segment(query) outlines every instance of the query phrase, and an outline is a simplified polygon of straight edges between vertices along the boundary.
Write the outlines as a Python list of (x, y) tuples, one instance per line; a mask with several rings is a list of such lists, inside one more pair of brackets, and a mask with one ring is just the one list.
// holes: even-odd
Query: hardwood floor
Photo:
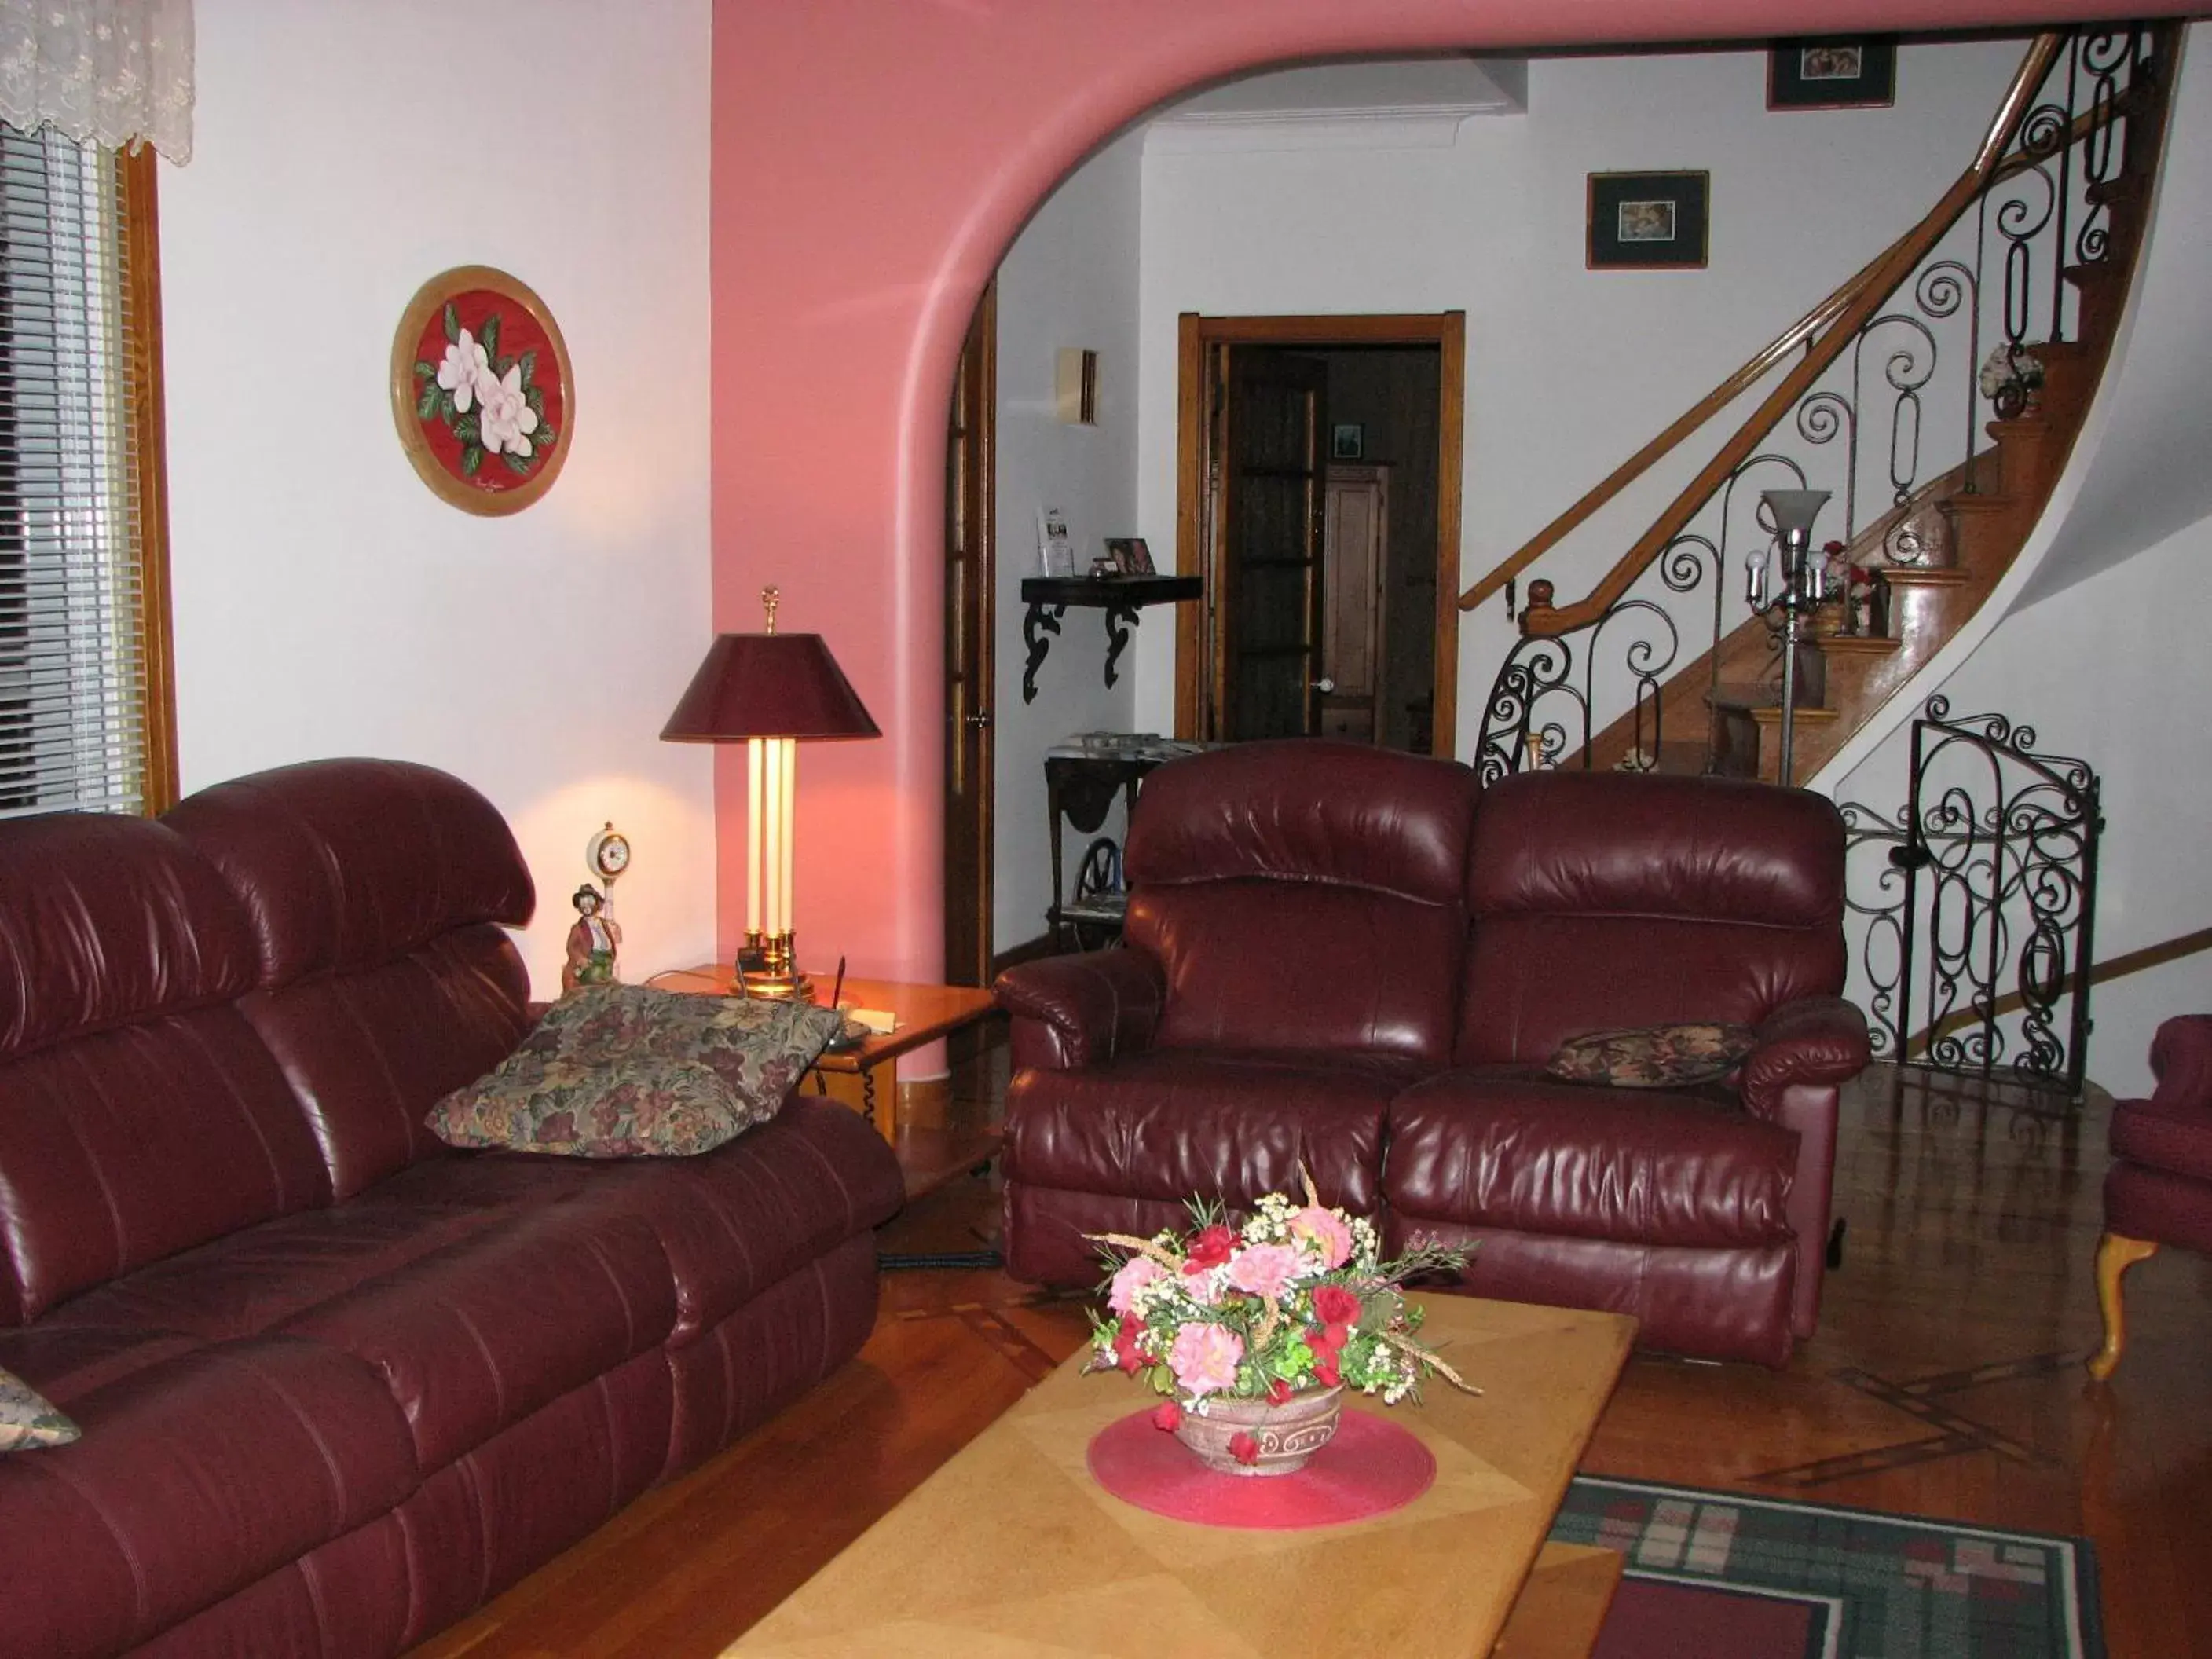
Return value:
[[(2108, 1639), (2114, 1659), (2212, 1659), (2212, 1262), (2167, 1250), (2129, 1274), (2129, 1346), (2111, 1384), (2090, 1384), (2080, 1364), (2099, 1338), (2093, 1283), (2109, 1102), (2098, 1096), (2073, 1119), (2055, 1122), (2002, 1103), (1942, 1097), (1878, 1069), (1845, 1104), (1836, 1206), (1849, 1224), (1844, 1267), (1829, 1276), (1821, 1330), (1783, 1372), (1646, 1358), (1632, 1361), (1585, 1461), (1586, 1470), (2091, 1536), (2099, 1552)], [(924, 1271), (887, 1273), (878, 1326), (860, 1357), (766, 1427), (681, 1482), (649, 1495), (582, 1544), (418, 1652), (441, 1658), (711, 1655), (757, 1620), (1080, 1344), (1085, 1329), (1080, 1299), (1040, 1296), (995, 1273)], [(888, 1231), (886, 1247), (911, 1252), (973, 1249), (993, 1221), (988, 1182), (963, 1179), (914, 1206)]]

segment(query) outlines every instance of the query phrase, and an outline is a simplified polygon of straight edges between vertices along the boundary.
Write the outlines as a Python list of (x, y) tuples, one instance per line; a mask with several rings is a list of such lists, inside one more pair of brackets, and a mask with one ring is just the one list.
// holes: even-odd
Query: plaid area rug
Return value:
[(2086, 1539), (1972, 1527), (1903, 1516), (1641, 1482), (1577, 1477), (1550, 1536), (1557, 1540), (1616, 1549), (1626, 1558), (1626, 1574), (1595, 1653), (1601, 1659), (2104, 1659), (2094, 1549)]

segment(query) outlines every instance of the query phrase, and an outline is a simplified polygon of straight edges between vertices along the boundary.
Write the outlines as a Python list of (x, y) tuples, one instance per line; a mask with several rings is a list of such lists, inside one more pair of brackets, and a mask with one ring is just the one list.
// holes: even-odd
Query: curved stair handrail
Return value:
[(1459, 609), (1468, 611), (1496, 592), (1587, 520), (1617, 494), (1801, 346), (1805, 355), (1584, 599), (1565, 607), (1530, 604), (1520, 618), (1523, 635), (1554, 636), (1590, 626), (1605, 616), (1783, 416), (1846, 349), (1858, 331), (1980, 195), (2011, 172), (2006, 155), (2065, 40), (2062, 33), (2046, 31), (2033, 39), (1972, 161), (1924, 217), (1860, 271), (1802, 317), (1521, 549), (1460, 596)]

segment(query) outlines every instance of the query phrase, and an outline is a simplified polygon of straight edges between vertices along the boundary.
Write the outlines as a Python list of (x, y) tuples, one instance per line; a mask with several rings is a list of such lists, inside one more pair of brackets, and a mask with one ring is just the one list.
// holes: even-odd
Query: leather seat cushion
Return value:
[[(82, 1332), (61, 1345), (29, 1332), (9, 1337), (7, 1352), (84, 1428), (84, 1438), (66, 1448), (0, 1458), (0, 1511), (8, 1516), (9, 1594), (0, 1595), (0, 1652), (58, 1656), (120, 1651), (392, 1508), (416, 1489), (417, 1468), (404, 1418), (380, 1378), (357, 1359), (317, 1343), (282, 1336), (179, 1350), (173, 1337), (93, 1340)], [(129, 1362), (166, 1345), (171, 1351), (135, 1368)]]
[[(410, 1423), (421, 1468), (436, 1469), (547, 1401), (664, 1340), (675, 1322), (675, 1297), (669, 1261), (647, 1215), (617, 1192), (577, 1188), (526, 1167), (501, 1171), (524, 1195), (484, 1206), (395, 1192), (249, 1229), (113, 1283), (56, 1310), (44, 1328), (129, 1327), (183, 1333), (210, 1343), (282, 1330), (354, 1355), (383, 1379)], [(461, 1185), (483, 1192), (482, 1178)]]
[(1392, 1098), (1419, 1073), (1413, 1062), (1391, 1056), (1237, 1049), (1160, 1050), (1133, 1055), (1109, 1066), (1065, 1073), (1023, 1073), (1009, 1087), (1006, 1170), (1008, 1181), (1070, 1191), (1176, 1202), (1202, 1194), (1243, 1208), (1270, 1192), (1298, 1193), (1301, 1166), (1311, 1174), (1323, 1202), (1370, 1214), (1378, 1204), (1384, 1114)]
[(2179, 1109), (2151, 1099), (2119, 1102), (2114, 1111), (2110, 1131), (2110, 1147), (2115, 1155), (2149, 1167), (2212, 1182), (2212, 1115), (2201, 1105)]
[(1795, 1133), (1752, 1117), (1722, 1100), (1671, 1091), (1611, 1090), (1553, 1082), (1524, 1068), (1462, 1068), (1425, 1080), (1401, 1095), (1390, 1109), (1385, 1199), (1395, 1216), (1534, 1234), (1662, 1245), (1723, 1247), (1787, 1241), (1793, 1237), (1785, 1212), (1797, 1149)]

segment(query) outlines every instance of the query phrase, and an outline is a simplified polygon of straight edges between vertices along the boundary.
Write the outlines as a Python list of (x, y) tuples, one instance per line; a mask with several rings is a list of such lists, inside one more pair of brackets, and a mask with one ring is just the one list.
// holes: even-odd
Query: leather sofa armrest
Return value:
[(1793, 1085), (1838, 1085), (1857, 1076), (1871, 1060), (1871, 1051), (1863, 1013), (1852, 1003), (1837, 997), (1808, 997), (1778, 1007), (1758, 1028), (1759, 1044), (1743, 1062), (1740, 1075), (1741, 1097), (1747, 1109), (1770, 1121), (1779, 1116), (1784, 1092)]
[(2212, 1015), (2192, 1014), (2171, 1017), (2160, 1024), (2151, 1046), (2149, 1060), (2156, 1082), (2152, 1099), (2160, 1109), (2212, 1115)]
[(1013, 1066), (1069, 1071), (1107, 1064), (1118, 1055), (1148, 1047), (1159, 1019), (1165, 987), (1158, 966), (1144, 954), (1122, 947), (1024, 963), (1001, 973), (993, 988), (1000, 1006), (1010, 1013)]

